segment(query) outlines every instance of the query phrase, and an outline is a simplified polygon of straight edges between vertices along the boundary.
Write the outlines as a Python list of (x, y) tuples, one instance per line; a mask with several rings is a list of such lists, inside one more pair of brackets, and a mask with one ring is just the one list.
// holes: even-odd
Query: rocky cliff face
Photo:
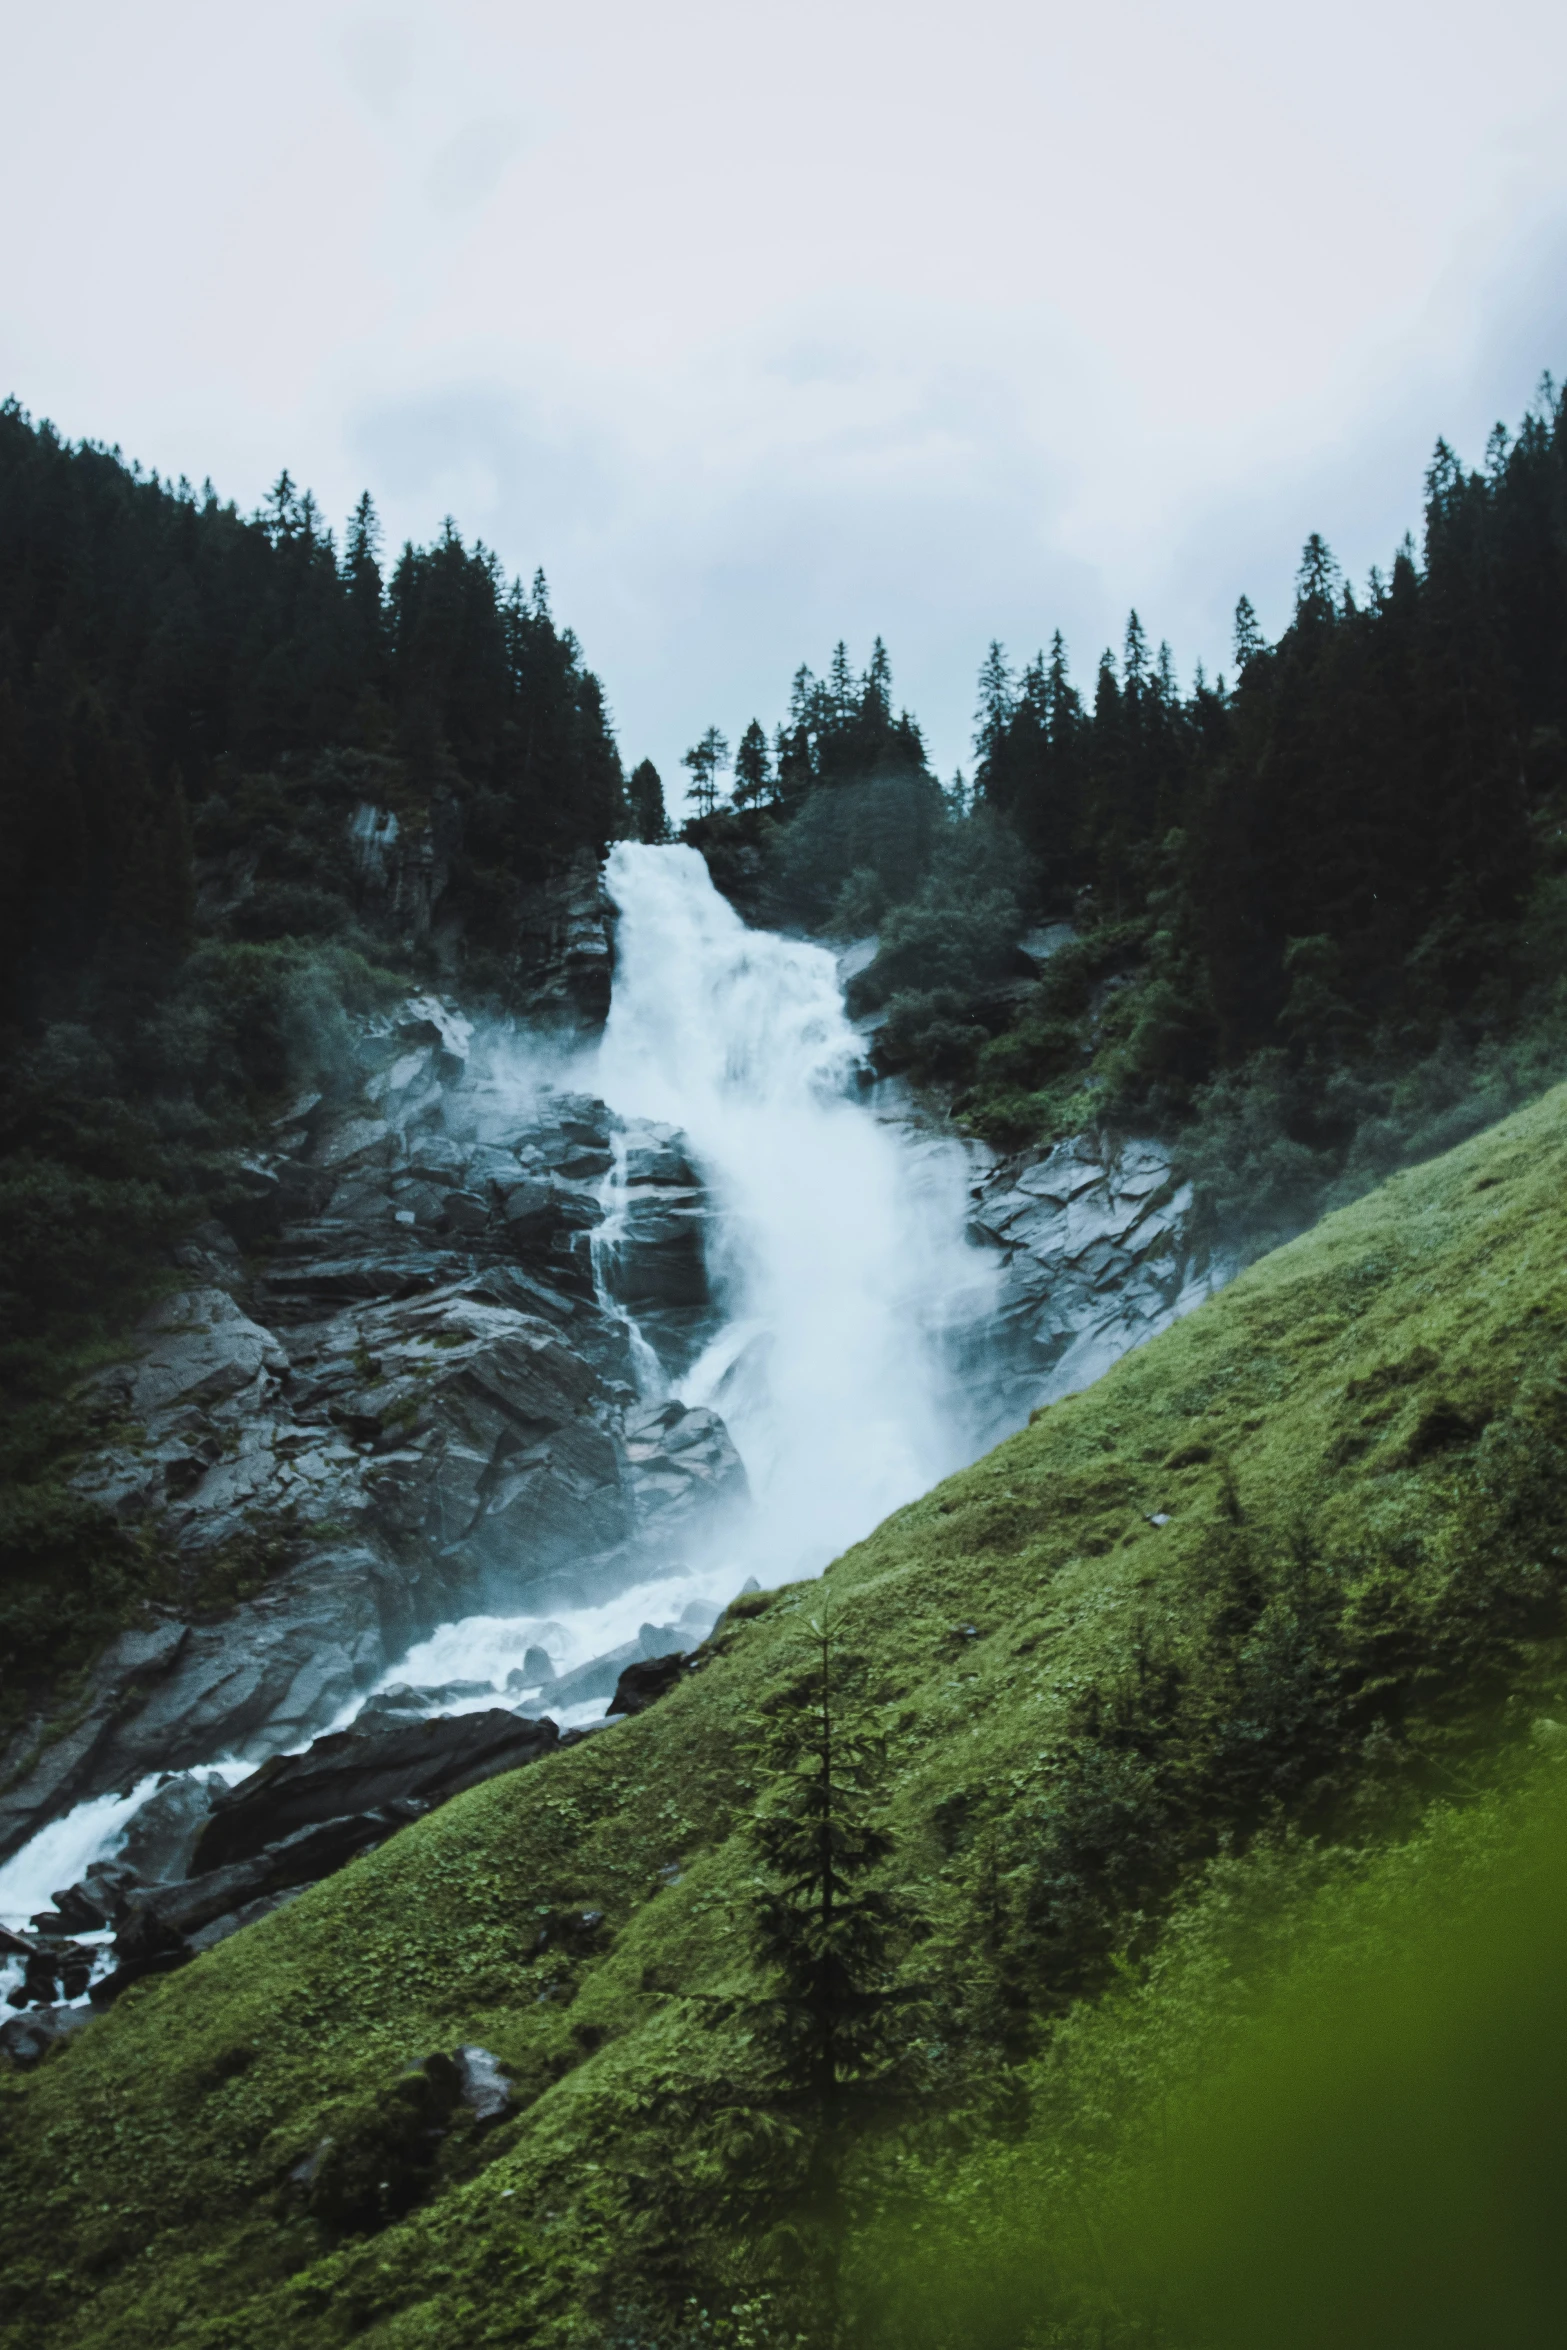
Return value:
[[(515, 1009), (534, 1021), (573, 1028), (596, 1028), (607, 1015), (611, 984), (610, 907), (603, 889), (600, 866), (589, 850), (580, 849), (547, 879), (516, 892), (508, 926), (513, 943), (505, 972), (506, 994)], [(432, 943), (449, 977), (458, 974), (462, 927), (449, 895), (453, 862), (462, 840), (461, 811), (454, 801), (437, 798), (423, 824), (406, 826), (393, 811), (365, 801), (356, 808), (348, 826), (348, 846), (359, 918), (416, 944)]]
[[(80, 1490), (174, 1550), (198, 1590), (238, 1578), (261, 1586), (214, 1621), (177, 1610), (126, 1632), (105, 1655), (71, 1723), (32, 1722), (4, 1760), (0, 1857), (79, 1800), (225, 1755), (259, 1758), (307, 1740), (369, 1689), (408, 1646), (456, 1615), (583, 1606), (675, 1555), (700, 1521), (745, 1499), (745, 1473), (720, 1419), (638, 1391), (621, 1299), (674, 1299), (695, 1335), (712, 1319), (698, 1241), (701, 1195), (676, 1135), (625, 1126), (598, 1100), (529, 1086), (470, 1055), (471, 1031), (439, 1001), (425, 997), (363, 1031), (355, 1064), (332, 1094), (298, 1100), (246, 1170), (240, 1235), (209, 1224), (181, 1251), (186, 1285), (145, 1317), (129, 1359), (96, 1379), (88, 1399), (99, 1439), (77, 1474)], [(615, 1224), (601, 1279), (594, 1258), (608, 1216)]]
[(1177, 1182), (1168, 1151), (1156, 1142), (1079, 1135), (1051, 1147), (1013, 1155), (982, 1168), (975, 1183), (971, 1235), (1001, 1258), (994, 1315), (983, 1340), (1001, 1382), (1004, 1418), (1013, 1426), (1041, 1403), (1086, 1387), (1122, 1355), (1203, 1301), (1234, 1268), (1195, 1249), (1191, 1228), (1191, 1190)]
[[(563, 876), (523, 941), (542, 1022), (476, 1051), (472, 1026), (443, 999), (425, 995), (360, 1028), (351, 1063), (327, 1091), (301, 1095), (242, 1169), (229, 1227), (207, 1224), (179, 1250), (181, 1286), (145, 1317), (126, 1360), (95, 1379), (85, 1402), (95, 1435), (77, 1474), (79, 1490), (170, 1551), (191, 1599), (129, 1629), (108, 1649), (68, 1718), (29, 1722), (0, 1764), (0, 1859), (78, 1801), (227, 1756), (257, 1761), (303, 1744), (352, 1710), (409, 1648), (452, 1619), (477, 1613), (546, 1615), (595, 1604), (681, 1550), (746, 1495), (745, 1473), (720, 1417), (666, 1398), (626, 1317), (632, 1315), (677, 1377), (717, 1326), (707, 1273), (712, 1207), (678, 1131), (621, 1119), (597, 1099), (539, 1077), (539, 1035), (591, 1023), (608, 1002), (610, 945), (596, 869)], [(1157, 1145), (1078, 1139), (995, 1163), (976, 1151), (971, 1239), (999, 1261), (984, 1315), (952, 1337), (1000, 1436), (1042, 1401), (1080, 1386), (1209, 1291), (1224, 1270), (1193, 1260), (1186, 1196)], [(397, 863), (397, 835), (365, 827), (366, 886), (402, 901), (426, 872), (425, 913), (438, 914), (439, 859)], [(630, 1652), (593, 1663), (610, 1695)]]

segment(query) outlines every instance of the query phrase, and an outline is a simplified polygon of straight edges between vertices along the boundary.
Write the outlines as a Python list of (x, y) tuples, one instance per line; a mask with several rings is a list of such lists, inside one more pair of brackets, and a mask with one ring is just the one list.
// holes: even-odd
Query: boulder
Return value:
[(168, 1972), (274, 1910), (421, 1815), (429, 1806), (412, 1799), (307, 1826), (246, 1858), (201, 1873), (180, 1884), (142, 1888), (123, 1904), (113, 1951), (115, 1968), (90, 1986), (89, 1997), (94, 2008), (110, 2006), (129, 1984), (149, 1974)]
[(384, 1117), (348, 1114), (329, 1118), (322, 1123), (309, 1155), (313, 1166), (337, 1174), (347, 1170), (391, 1166), (401, 1155), (400, 1137)]
[(491, 1222), (492, 1204), (487, 1193), (481, 1194), (464, 1189), (453, 1189), (445, 1194), (442, 1228), (449, 1234), (465, 1238), (472, 1238), (487, 1233)]
[(550, 1683), (547, 1701), (553, 1713), (600, 1699), (607, 1700), (614, 1695), (623, 1667), (642, 1658), (641, 1642), (637, 1640), (623, 1644), (601, 1656), (586, 1661)]
[(652, 1185), (677, 1190), (699, 1189), (699, 1178), (692, 1167), (685, 1136), (675, 1127), (642, 1122), (628, 1130), (623, 1178), (628, 1186)]
[(193, 1956), (215, 1947), (239, 1931), (294, 1900), (306, 1887), (297, 1886), (259, 1896), (192, 1931), (187, 1937), (187, 1947)]
[(81, 1882), (52, 1893), (53, 1912), (36, 1915), (31, 1922), (45, 1933), (74, 1935), (98, 1931), (109, 1924), (126, 1887), (138, 1881), (133, 1871), (123, 1869), (112, 1873), (101, 1864)]
[(58, 1997), (71, 2002), (86, 1993), (97, 1954), (95, 1946), (53, 1936), (53, 1921), (46, 1912), (33, 1923), (42, 1928), (42, 1938), (32, 1946), (25, 1960), (22, 1984), (8, 1994), (8, 2004), (19, 2007), (53, 2003)]
[(720, 1417), (704, 1407), (687, 1407), (671, 1399), (631, 1409), (625, 1417), (625, 1447), (630, 1470), (632, 1500), (640, 1530), (656, 1538), (677, 1538), (696, 1515), (716, 1506), (738, 1506), (750, 1498), (745, 1469)]
[[(225, 1752), (261, 1756), (307, 1738), (382, 1677), (391, 1658), (405, 1651), (414, 1635), (408, 1570), (368, 1544), (334, 1543), (314, 1549), (261, 1593), (217, 1622), (196, 1626), (167, 1621), (121, 1634), (101, 1659), (78, 1719), (0, 1792), (0, 1858), (15, 1850), (47, 1822), (93, 1794), (129, 1785), (160, 1769), (190, 1770)], [(39, 1734), (31, 1724), (10, 1750), (15, 1773)], [(437, 1582), (425, 1601), (435, 1621), (450, 1610)]]
[(502, 1708), (390, 1726), (373, 1723), (317, 1739), (305, 1753), (275, 1757), (218, 1799), (195, 1852), (194, 1869), (205, 1872), (242, 1862), (304, 1829), (412, 1801), (426, 1805), (443, 1800), (494, 1775), (533, 1762), (554, 1748), (558, 1735), (553, 1721), (527, 1721)]
[(0, 2026), (0, 2049), (17, 2069), (26, 2070), (36, 2066), (54, 2047), (90, 2020), (89, 2012), (67, 2005), (42, 2005), (15, 2017)]
[(456, 1141), (443, 1134), (425, 1133), (411, 1143), (407, 1162), (410, 1175), (444, 1189), (459, 1186), (464, 1178), (468, 1155)]
[[(153, 1882), (179, 1880), (187, 1874), (198, 1837), (209, 1814), (214, 1795), (223, 1789), (225, 1781), (216, 1775), (189, 1771), (167, 1774), (153, 1795), (133, 1814), (123, 1829), (117, 1858), (124, 1866), (125, 1876)], [(103, 1892), (111, 1903), (99, 1923), (106, 1923), (113, 1914), (112, 1893), (105, 1882)], [(88, 1878), (103, 1880), (102, 1866)]]
[(607, 1709), (608, 1714), (630, 1716), (641, 1713), (671, 1690), (690, 1669), (684, 1651), (677, 1650), (656, 1656), (641, 1658), (624, 1667), (619, 1675), (613, 1698)]

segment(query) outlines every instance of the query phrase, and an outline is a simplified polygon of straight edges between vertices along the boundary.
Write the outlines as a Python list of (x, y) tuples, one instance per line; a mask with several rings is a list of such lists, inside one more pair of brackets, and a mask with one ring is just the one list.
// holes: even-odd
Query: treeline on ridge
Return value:
[(1559, 1067), (1567, 1017), (1567, 403), (1548, 378), (1515, 438), (1497, 425), (1478, 472), (1440, 443), (1426, 478), (1424, 532), (1356, 594), (1317, 535), (1304, 548), (1289, 627), (1268, 645), (1246, 597), (1237, 606), (1234, 673), (1179, 688), (1168, 646), (1153, 647), (1136, 612), (1086, 695), (1073, 681), (1060, 635), (1018, 675), (994, 643), (981, 670), (973, 789), (943, 792), (930, 772), (916, 722), (894, 711), (884, 648), (857, 679), (841, 646), (825, 681), (802, 670), (772, 744), (754, 720), (739, 743), (729, 804), (717, 805), (713, 774), (728, 748), (715, 728), (686, 756), (708, 807), (686, 828), (726, 887), (761, 914), (849, 937), (879, 928), (878, 959), (854, 983), (855, 1008), (879, 1014), (882, 1062), (951, 1089), (960, 1116), (1010, 1146), (1096, 1125), (1177, 1133), (1217, 1225), (1273, 1237), (1408, 1158), (1441, 1148), (1513, 1105)]
[(481, 543), (468, 548), (450, 523), (432, 547), (406, 546), (384, 578), (378, 521), (367, 493), (337, 546), (314, 501), (283, 473), (256, 516), (126, 464), (115, 450), (67, 444), (11, 401), (0, 407), (0, 820), (6, 845), (0, 1020), (10, 1032), (82, 1009), (84, 979), (113, 988), (191, 941), (199, 865), (240, 844), (252, 868), (242, 908), (199, 927), (251, 939), (337, 936), (354, 926), (348, 823), (360, 803), (392, 811), (405, 831), (435, 828), (451, 872), (446, 902), (465, 943), (501, 956), (514, 892), (578, 847), (600, 850), (625, 827), (622, 773), (601, 690), (571, 632), (555, 627), (541, 573), (528, 593)]
[[(237, 1155), (286, 1095), (329, 1074), (347, 1016), (431, 979), (504, 1004), (515, 989), (518, 912), (534, 888), (625, 830), (625, 787), (602, 691), (572, 634), (553, 621), (542, 574), (528, 591), (449, 525), (431, 547), (406, 546), (384, 575), (374, 506), (361, 498), (339, 546), (314, 503), (283, 474), (256, 516), (33, 423), (14, 400), (0, 404), (0, 1408), (0, 1582), (17, 1558), (56, 1563), (62, 1591), (141, 1584), (147, 1570), (51, 1482), (74, 1431), (63, 1397), (86, 1358), (167, 1272), (169, 1242), (225, 1202)], [(398, 844), (406, 887), (373, 891), (359, 844)]]

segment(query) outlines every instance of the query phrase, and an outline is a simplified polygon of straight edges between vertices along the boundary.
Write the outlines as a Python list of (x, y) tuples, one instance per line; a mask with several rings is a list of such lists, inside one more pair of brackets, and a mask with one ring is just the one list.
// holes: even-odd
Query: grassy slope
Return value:
[[(743, 1980), (747, 1857), (732, 1825), (746, 1799), (742, 1740), (759, 1698), (791, 1668), (799, 1625), (820, 1595), (807, 1585), (726, 1634), (711, 1665), (651, 1713), (554, 1760), (476, 1790), (173, 1979), (143, 1987), (35, 2075), (0, 2081), (8, 2272), (0, 2275), (3, 2344), (310, 2346), (354, 2336), (386, 2344), (550, 2338), (596, 2282), (628, 2269), (644, 2182), (682, 2153), (681, 2084), (732, 2061), (735, 2028), (688, 1998)], [(1476, 1446), (1461, 1432), (1505, 1412), (1567, 1340), (1567, 1088), (1437, 1162), (1403, 1176), (1256, 1266), (1203, 1310), (879, 1529), (830, 1571), (845, 1631), (869, 1659), (869, 1694), (888, 1709), (900, 1858), (934, 1928), (920, 1972), (971, 1999), (980, 1841), (950, 1833), (954, 1795), (999, 1817), (1047, 1790), (1082, 1690), (1119, 1672), (1141, 1626), (1197, 1659), (1212, 1628), (1212, 1560), (1231, 1521), (1226, 1464), (1253, 1524), (1311, 1522), (1317, 1544), (1376, 1578), (1433, 1579), (1476, 1502)], [(331, 2246), (277, 2194), (286, 2171), (412, 2059), (471, 2038), (499, 2053), (527, 2104), (428, 2204), (374, 2236)], [(549, 1910), (603, 1909), (608, 1923), (582, 1951), (534, 1948)], [(1558, 1665), (1554, 1640), (1515, 1650), (1510, 1669), (1547, 1686)]]

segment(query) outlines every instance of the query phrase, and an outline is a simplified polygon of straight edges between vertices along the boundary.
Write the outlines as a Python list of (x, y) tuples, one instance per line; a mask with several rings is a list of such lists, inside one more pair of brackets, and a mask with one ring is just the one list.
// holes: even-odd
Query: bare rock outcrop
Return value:
[(1081, 1134), (1044, 1150), (1009, 1158), (986, 1171), (976, 1183), (971, 1235), (1001, 1258), (995, 1313), (987, 1325), (986, 1345), (1009, 1369), (1003, 1394), (1012, 1413), (1088, 1386), (1123, 1354), (1202, 1301), (1231, 1270), (1195, 1249), (1190, 1229), (1191, 1191), (1177, 1181), (1167, 1149), (1152, 1140), (1130, 1140), (1116, 1144)]
[[(144, 1318), (126, 1361), (97, 1376), (83, 1400), (99, 1437), (78, 1468), (77, 1489), (170, 1553), (193, 1604), (170, 1603), (110, 1645), (64, 1723), (41, 1716), (23, 1725), (0, 1764), (0, 1858), (75, 1803), (228, 1754), (261, 1760), (323, 1732), (440, 1622), (477, 1610), (576, 1607), (604, 1597), (689, 1537), (703, 1513), (744, 1500), (745, 1473), (720, 1421), (709, 1411), (639, 1403), (624, 1307), (594, 1256), (614, 1171), (619, 1123), (601, 1102), (576, 1092), (523, 1093), (472, 1062), (469, 1024), (439, 999), (425, 996), (362, 1026), (357, 1065), (334, 1094), (301, 1096), (235, 1177), (234, 1197), (248, 1257), (224, 1225), (207, 1227), (182, 1258), (187, 1283)], [(651, 1130), (634, 1138), (661, 1193), (687, 1203), (675, 1253), (700, 1259), (702, 1197), (677, 1136)], [(711, 1309), (689, 1263), (681, 1277), (695, 1329)], [(216, 1609), (211, 1596), (239, 1576), (250, 1596)]]

